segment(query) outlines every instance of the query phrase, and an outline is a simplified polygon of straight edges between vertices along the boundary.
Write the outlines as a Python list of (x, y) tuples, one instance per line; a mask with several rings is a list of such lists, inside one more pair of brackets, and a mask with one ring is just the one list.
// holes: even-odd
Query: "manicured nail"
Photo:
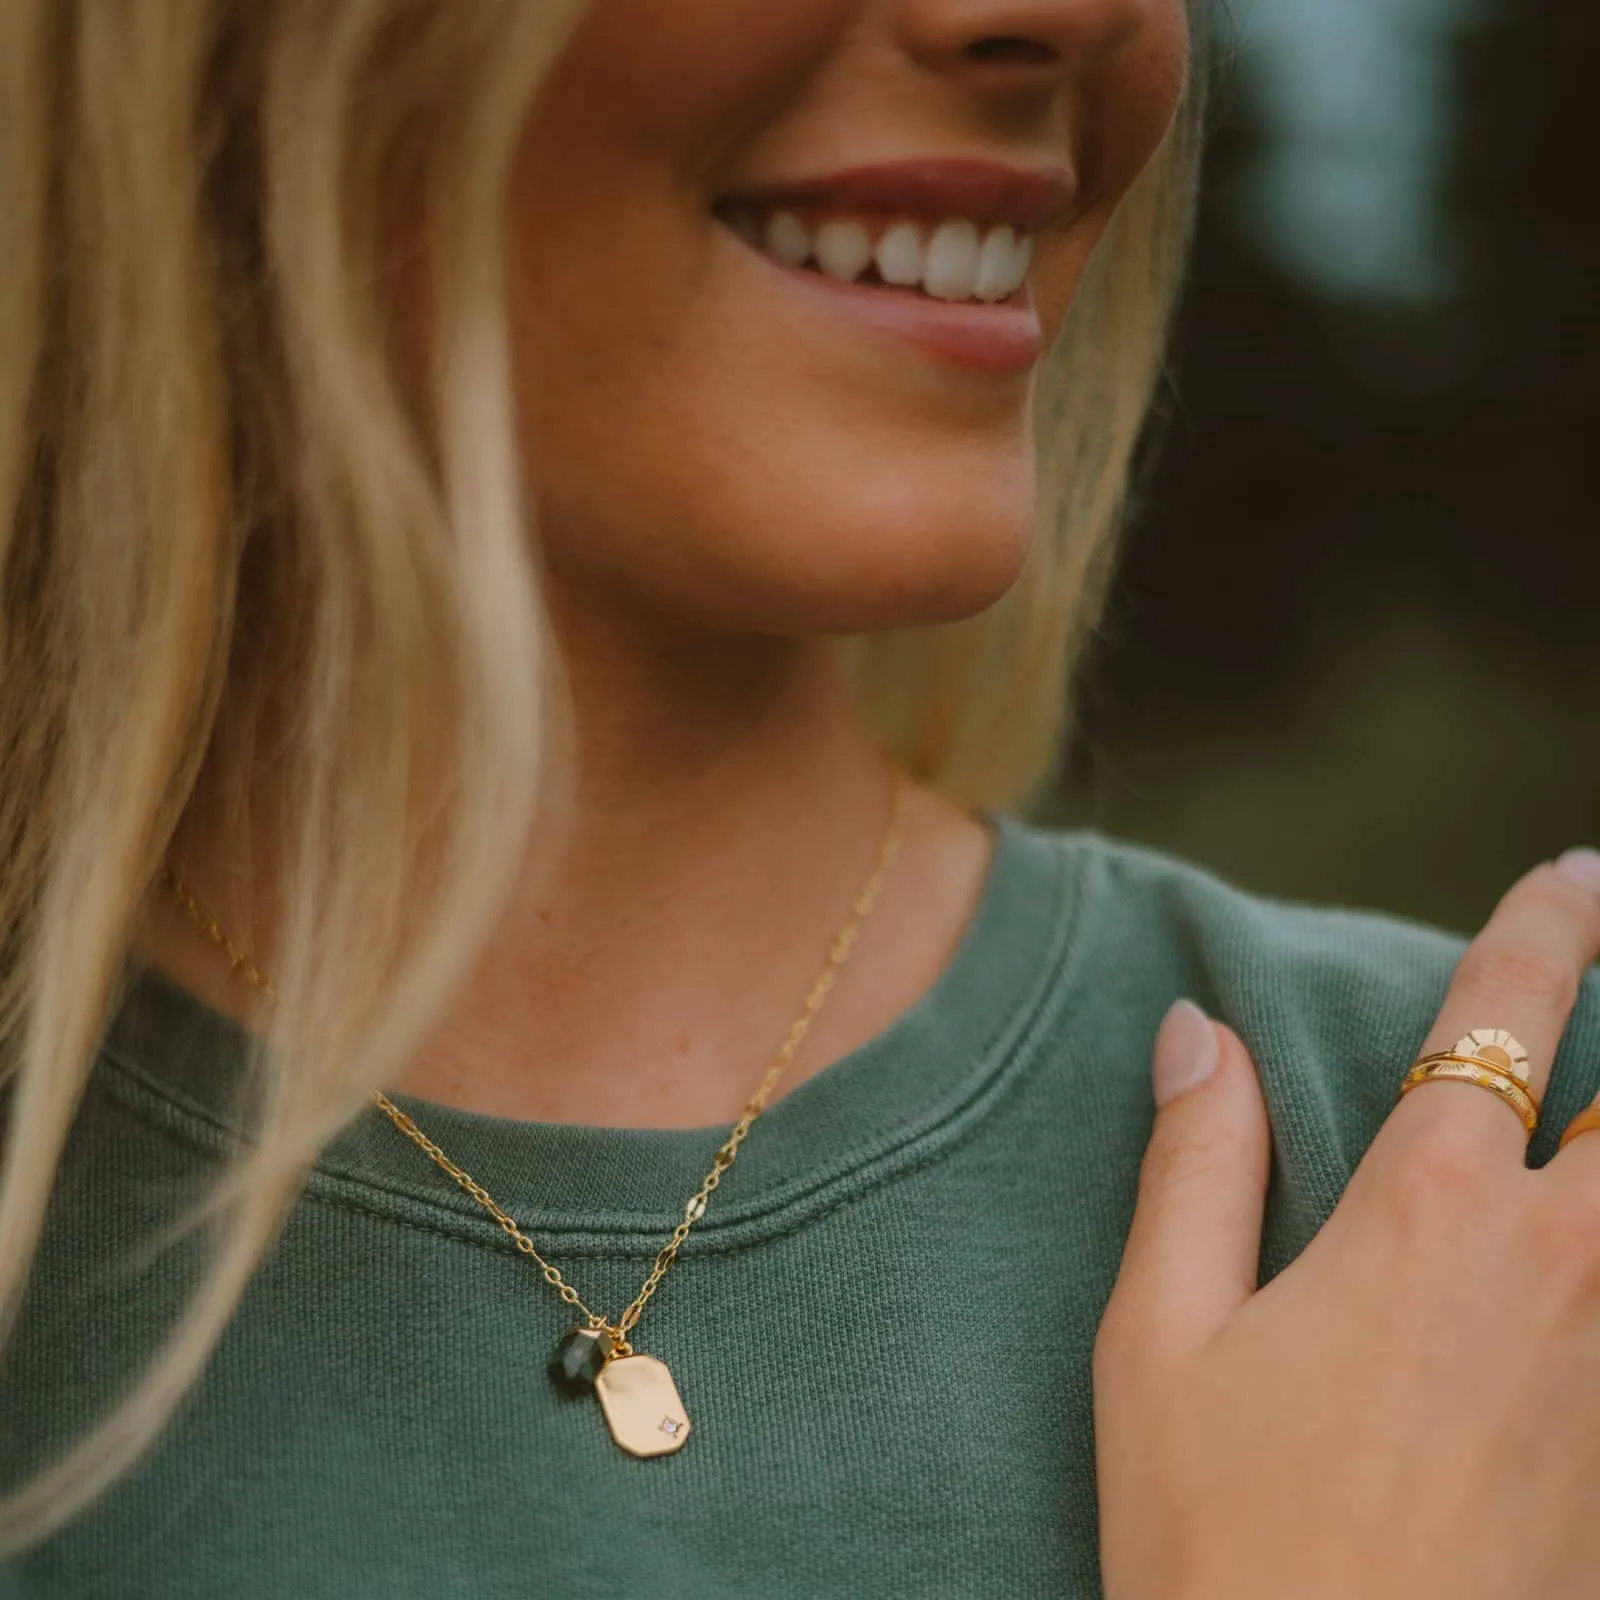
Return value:
[(1600, 895), (1600, 852), (1586, 848), (1577, 848), (1566, 851), (1555, 863), (1555, 870), (1566, 879), (1591, 893)]
[(1219, 1060), (1219, 1047), (1216, 1031), (1204, 1012), (1192, 1002), (1185, 999), (1177, 1002), (1169, 1011), (1158, 1032), (1153, 1054), (1153, 1087), (1157, 1106), (1164, 1106), (1180, 1095), (1199, 1086), (1211, 1075)]

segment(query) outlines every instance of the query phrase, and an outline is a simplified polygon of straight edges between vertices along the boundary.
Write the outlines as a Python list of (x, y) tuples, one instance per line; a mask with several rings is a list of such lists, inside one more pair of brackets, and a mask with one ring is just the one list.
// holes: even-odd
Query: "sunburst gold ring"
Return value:
[(1465, 1034), (1453, 1047), (1453, 1054), (1483, 1061), (1488, 1065), (1509, 1071), (1513, 1077), (1526, 1084), (1529, 1077), (1529, 1061), (1527, 1051), (1515, 1037), (1505, 1030), (1480, 1028)]
[(1568, 1125), (1560, 1138), (1560, 1148), (1564, 1148), (1575, 1139), (1587, 1133), (1600, 1132), (1600, 1106), (1591, 1106), (1578, 1114)]
[(1458, 1058), (1446, 1056), (1425, 1059), (1417, 1062), (1407, 1074), (1400, 1091), (1401, 1097), (1423, 1084), (1436, 1081), (1455, 1081), (1467, 1083), (1488, 1090), (1504, 1101), (1517, 1114), (1529, 1138), (1538, 1126), (1539, 1103), (1529, 1088), (1507, 1070), (1477, 1058)]
[(1452, 1051), (1440, 1051), (1420, 1058), (1413, 1065), (1413, 1069), (1420, 1066), (1447, 1063), (1478, 1067), (1486, 1071), (1498, 1074), (1520, 1085), (1532, 1095), (1532, 1088), (1527, 1079), (1517, 1074), (1509, 1068), (1481, 1055), (1465, 1055)]

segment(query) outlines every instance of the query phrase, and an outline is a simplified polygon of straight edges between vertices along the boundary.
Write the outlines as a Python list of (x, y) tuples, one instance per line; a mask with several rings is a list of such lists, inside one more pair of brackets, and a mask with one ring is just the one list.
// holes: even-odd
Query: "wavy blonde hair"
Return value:
[[(507, 179), (527, 106), (582, 0), (5, 0), (0, 6), (0, 205), (9, 244), (0, 295), (0, 1077), (7, 1111), (0, 1165), (0, 1338), (13, 1325), (131, 935), (204, 771), (256, 771), (268, 687), (289, 685), (294, 719), (250, 797), (282, 823), (275, 1008), (252, 1082), (251, 1134), (212, 1196), (207, 1268), (171, 1335), (112, 1416), (3, 1505), (0, 1543), (18, 1548), (58, 1529), (139, 1458), (198, 1375), (321, 1151), (415, 1047), (479, 951), (500, 905), (504, 861), (523, 849), (553, 754), (547, 646), (516, 456), (504, 272)], [(854, 642), (850, 667), (890, 746), (922, 776), (965, 803), (1018, 804), (1054, 761), (1073, 652), (1093, 617), (1185, 257), (1200, 138), (1194, 71), (1168, 140), (1111, 223), (1036, 398), (1043, 490), (1040, 532), (1024, 579), (998, 608), (962, 625)], [(392, 221), (402, 197), (429, 255), (426, 346), (403, 370)]]

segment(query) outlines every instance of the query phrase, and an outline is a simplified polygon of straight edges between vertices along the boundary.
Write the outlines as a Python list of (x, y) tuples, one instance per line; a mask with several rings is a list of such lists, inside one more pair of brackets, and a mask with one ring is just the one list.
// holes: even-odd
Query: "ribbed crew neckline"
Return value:
[[(979, 903), (944, 971), (924, 996), (880, 1033), (783, 1094), (759, 1117), (691, 1240), (698, 1249), (731, 1248), (801, 1223), (806, 1215), (838, 1203), (840, 1186), (928, 1159), (974, 1125), (1024, 1066), (1046, 1002), (1062, 991), (1082, 896), (1073, 853), (1005, 816), (994, 815), (995, 845)], [(474, 1176), (528, 1231), (559, 1240), (568, 1254), (649, 1255), (679, 1219), (734, 1123), (687, 1129), (637, 1129), (505, 1120), (397, 1094), (391, 1097), (452, 1160)], [(230, 1142), (230, 1112), (256, 1041), (250, 1033), (157, 969), (137, 963), (101, 1046), (104, 1082), (118, 1099), (180, 1133), (220, 1151)], [(494, 1221), (374, 1108), (358, 1118), (324, 1154), (308, 1187), (310, 1193), (492, 1242), (500, 1236)]]

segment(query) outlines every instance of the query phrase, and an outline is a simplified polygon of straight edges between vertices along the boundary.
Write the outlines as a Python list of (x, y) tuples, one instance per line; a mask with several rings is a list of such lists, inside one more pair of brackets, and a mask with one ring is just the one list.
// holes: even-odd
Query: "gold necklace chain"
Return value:
[[(373, 1101), (392, 1123), (494, 1218), (519, 1251), (537, 1263), (545, 1279), (567, 1303), (586, 1317), (589, 1328), (610, 1335), (613, 1355), (620, 1359), (634, 1354), (628, 1338), (643, 1309), (676, 1258), (693, 1224), (703, 1216), (708, 1202), (784, 1071), (788, 1068), (853, 949), (862, 926), (874, 908), (901, 844), (907, 783), (897, 767), (893, 769), (890, 816), (872, 872), (854, 899), (850, 916), (834, 937), (826, 960), (757, 1091), (714, 1158), (713, 1165), (688, 1203), (668, 1243), (660, 1250), (641, 1290), (615, 1325), (588, 1308), (555, 1266), (545, 1260), (525, 1233), (470, 1174), (452, 1162), (418, 1125), (381, 1091), (373, 1091)], [(276, 998), (273, 985), (168, 864), (163, 870), (163, 882), (194, 927), (227, 958), (230, 968), (269, 999)]]

